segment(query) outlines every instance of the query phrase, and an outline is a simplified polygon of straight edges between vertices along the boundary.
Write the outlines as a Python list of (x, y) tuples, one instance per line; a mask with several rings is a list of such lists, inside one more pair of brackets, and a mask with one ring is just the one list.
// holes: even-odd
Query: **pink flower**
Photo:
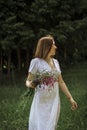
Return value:
[[(39, 84), (43, 84), (51, 87), (54, 87), (54, 82), (58, 80), (57, 77), (58, 79), (57, 74), (58, 73), (54, 73), (45, 71), (41, 73), (36, 73), (36, 75), (34, 75), (34, 80), (33, 81)], [(36, 85), (37, 87), (37, 84)]]

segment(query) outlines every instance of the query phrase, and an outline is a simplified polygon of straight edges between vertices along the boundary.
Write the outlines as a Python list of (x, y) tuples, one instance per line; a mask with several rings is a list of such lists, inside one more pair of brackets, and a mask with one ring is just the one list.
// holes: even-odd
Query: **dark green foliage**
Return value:
[[(16, 1), (12, 0), (8, 1), (2, 0), (0, 2), (0, 68), (1, 72), (3, 70), (3, 66), (6, 66), (9, 74), (11, 70), (11, 67), (9, 66), (13, 66), (19, 70), (20, 70), (24, 67), (25, 68), (27, 68), (31, 58), (33, 57), (38, 38), (40, 38), (40, 37), (48, 34), (52, 34), (54, 37), (56, 41), (56, 43), (59, 49), (57, 54), (57, 58), (63, 63), (69, 63), (78, 62), (87, 58), (87, 35), (86, 37), (87, 31), (87, 1), (85, 0), (32, 0), (34, 1), (17, 0)], [(17, 58), (15, 60), (15, 64), (13, 61), (15, 53), (16, 53)]]

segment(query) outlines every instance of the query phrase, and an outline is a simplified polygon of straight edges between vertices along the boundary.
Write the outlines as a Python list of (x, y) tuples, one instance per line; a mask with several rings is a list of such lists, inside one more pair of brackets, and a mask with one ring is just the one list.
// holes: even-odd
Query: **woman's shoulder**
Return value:
[(37, 58), (34, 58), (30, 61), (33, 63), (39, 63), (37, 62), (41, 59)]
[(32, 58), (31, 62), (32, 61), (37, 61), (39, 59), (37, 58)]
[(59, 61), (55, 58), (53, 58), (53, 61), (57, 63), (59, 63)]

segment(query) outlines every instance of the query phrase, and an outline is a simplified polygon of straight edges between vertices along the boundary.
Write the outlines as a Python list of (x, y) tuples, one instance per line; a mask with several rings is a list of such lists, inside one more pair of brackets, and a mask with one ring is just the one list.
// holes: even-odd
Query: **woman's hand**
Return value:
[(71, 108), (72, 110), (76, 110), (78, 106), (76, 102), (73, 98), (70, 98)]
[(33, 84), (32, 86), (32, 81), (26, 80), (26, 81), (25, 85), (29, 88), (34, 88)]
[(59, 75), (58, 79), (59, 83), (59, 85), (61, 89), (67, 97), (69, 100), (72, 106), (71, 107), (72, 111), (73, 110), (77, 109), (77, 104), (73, 98), (66, 85), (62, 77), (62, 75)]
[(29, 73), (25, 83), (26, 87), (31, 88), (35, 88), (32, 82), (33, 78), (33, 74)]

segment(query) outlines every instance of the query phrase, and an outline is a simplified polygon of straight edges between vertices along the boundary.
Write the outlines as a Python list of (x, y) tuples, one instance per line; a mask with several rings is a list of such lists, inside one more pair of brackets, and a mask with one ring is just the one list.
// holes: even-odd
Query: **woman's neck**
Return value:
[(48, 57), (45, 59), (48, 63), (52, 62), (52, 57)]
[(52, 58), (53, 57), (47, 57), (45, 60), (53, 70), (55, 66), (54, 63), (54, 62)]

